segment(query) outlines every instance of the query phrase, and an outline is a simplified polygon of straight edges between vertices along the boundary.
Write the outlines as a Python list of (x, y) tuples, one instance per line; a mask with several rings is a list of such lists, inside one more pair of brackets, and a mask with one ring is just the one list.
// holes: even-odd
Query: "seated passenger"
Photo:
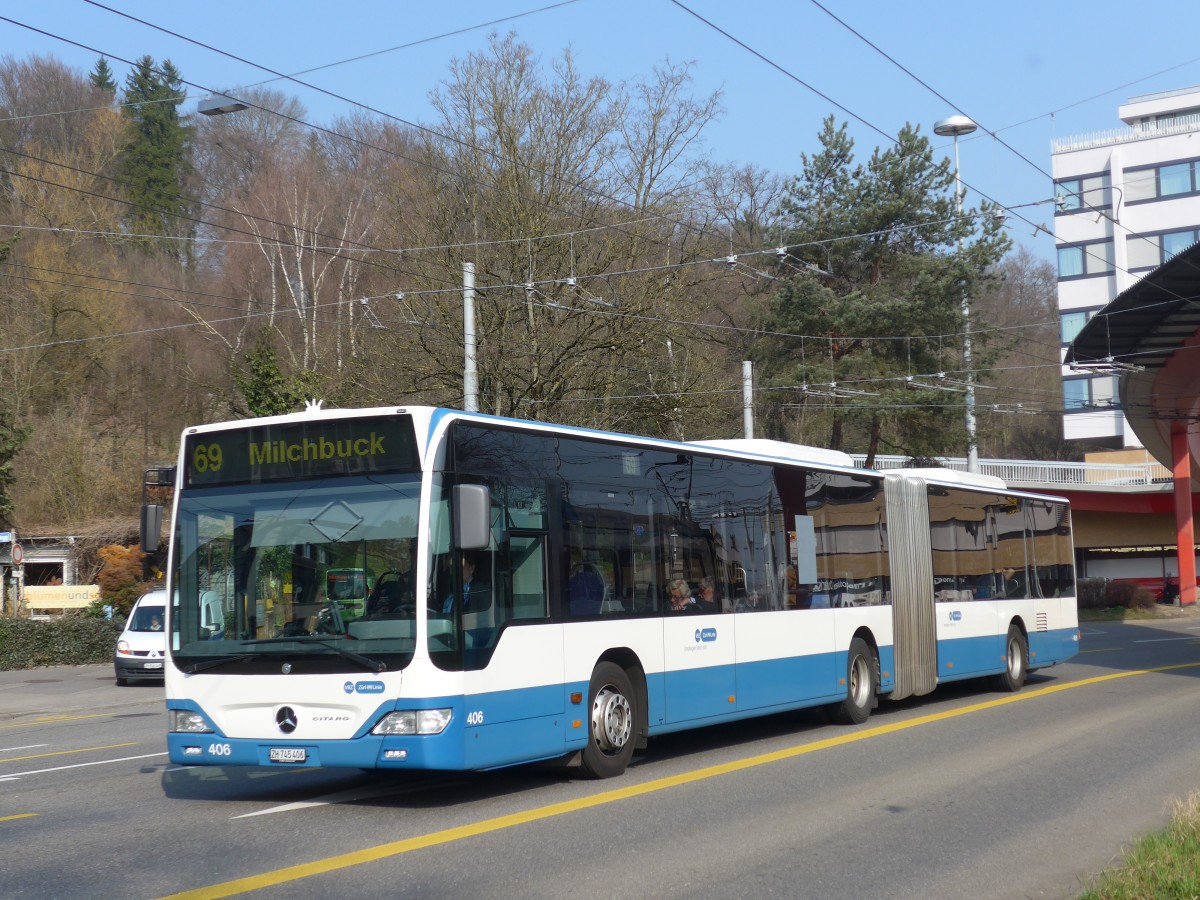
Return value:
[(697, 608), (695, 599), (691, 595), (690, 585), (685, 579), (675, 579), (668, 583), (668, 610), (674, 612), (680, 612), (695, 611)]
[(980, 600), (987, 599), (991, 599), (995, 596), (996, 588), (996, 579), (995, 574), (985, 574), (975, 579), (973, 587), (973, 597)]
[(718, 606), (714, 579), (710, 576), (705, 576), (699, 583), (694, 599), (696, 606), (703, 612), (718, 612)]
[(582, 563), (576, 566), (568, 582), (569, 606), (572, 615), (595, 615), (601, 612), (604, 595), (604, 584), (602, 578), (596, 571), (595, 566), (589, 563)]

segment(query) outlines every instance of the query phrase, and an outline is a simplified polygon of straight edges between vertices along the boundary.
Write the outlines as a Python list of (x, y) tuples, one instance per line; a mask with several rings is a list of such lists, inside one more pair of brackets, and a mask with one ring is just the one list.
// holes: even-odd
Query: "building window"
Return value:
[(1143, 202), (1164, 198), (1183, 196), (1200, 192), (1200, 160), (1188, 160), (1155, 167), (1132, 170), (1125, 172), (1124, 198), (1127, 203)]
[(1071, 213), (1083, 210), (1093, 210), (1112, 207), (1111, 192), (1108, 175), (1104, 174), (1057, 181), (1055, 185), (1055, 198), (1057, 214)]
[(1157, 186), (1156, 169), (1147, 169), (1125, 172), (1124, 195), (1126, 202), (1132, 202), (1150, 200), (1157, 198)]
[(1159, 236), (1143, 237), (1129, 237), (1126, 245), (1129, 269), (1133, 270), (1140, 269), (1153, 268), (1159, 265), (1161, 261), (1161, 242)]
[(1189, 162), (1160, 167), (1159, 172), (1159, 196), (1167, 196), (1190, 193), (1194, 190), (1192, 179), (1193, 164)]
[(1058, 275), (1060, 279), (1070, 277), (1080, 276), (1084, 275), (1083, 258), (1083, 251), (1081, 247), (1063, 247), (1058, 249)]
[(1063, 313), (1061, 319), (1061, 339), (1063, 344), (1068, 344), (1077, 336), (1092, 315), (1092, 311), (1073, 311)]
[(1193, 229), (1187, 231), (1170, 233), (1162, 235), (1163, 249), (1163, 262), (1168, 260), (1194, 244), (1196, 240), (1196, 233)]
[(1071, 246), (1059, 246), (1058, 251), (1058, 276), (1060, 280), (1108, 274), (1113, 271), (1113, 250), (1111, 240)]
[(1118, 405), (1118, 379), (1114, 376), (1101, 376), (1063, 379), (1063, 408), (1066, 413), (1092, 411), (1098, 409), (1115, 409)]
[(1063, 379), (1063, 403), (1064, 411), (1073, 411), (1085, 408), (1089, 400), (1088, 379), (1083, 378), (1079, 379)]
[(1161, 114), (1155, 116), (1155, 125), (1161, 127), (1167, 127), (1182, 124), (1194, 123), (1200, 113), (1200, 107)]
[(1194, 244), (1200, 232), (1195, 228), (1177, 231), (1147, 235), (1141, 235), (1129, 238), (1126, 245), (1130, 270), (1155, 268)]

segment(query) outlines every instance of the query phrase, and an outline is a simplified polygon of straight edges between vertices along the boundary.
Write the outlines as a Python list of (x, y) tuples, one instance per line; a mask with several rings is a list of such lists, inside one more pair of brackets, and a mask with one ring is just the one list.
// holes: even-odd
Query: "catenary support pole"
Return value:
[(742, 362), (743, 384), (744, 437), (751, 440), (754, 436), (753, 403), (753, 362), (748, 360)]
[(475, 318), (475, 267), (473, 262), (463, 262), (464, 350), (464, 410), (471, 412), (479, 412)]

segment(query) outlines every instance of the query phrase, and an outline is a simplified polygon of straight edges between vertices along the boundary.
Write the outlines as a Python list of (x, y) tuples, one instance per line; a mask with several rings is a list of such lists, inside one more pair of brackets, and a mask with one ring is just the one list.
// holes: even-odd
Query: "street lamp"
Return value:
[(201, 114), (209, 116), (223, 115), (248, 109), (248, 104), (234, 97), (218, 93), (214, 93), (205, 96), (198, 102), (197, 111)]
[[(972, 349), (969, 293), (964, 285), (961, 302), (964, 324), (963, 347), (965, 374), (965, 423), (967, 434), (967, 472), (978, 473), (979, 467), (976, 431), (974, 377), (972, 367)], [(937, 121), (934, 125), (934, 133), (940, 136), (953, 136), (954, 143), (956, 219), (962, 217), (962, 196), (958, 144), (959, 136), (974, 133), (978, 127), (974, 121), (963, 115), (955, 115)], [(961, 232), (957, 240), (959, 257), (963, 253)]]

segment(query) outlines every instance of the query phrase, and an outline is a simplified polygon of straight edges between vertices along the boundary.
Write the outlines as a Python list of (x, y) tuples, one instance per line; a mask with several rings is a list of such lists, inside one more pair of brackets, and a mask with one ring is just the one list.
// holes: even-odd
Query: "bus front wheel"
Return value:
[(595, 778), (609, 778), (622, 774), (631, 760), (635, 744), (635, 735), (637, 724), (636, 699), (630, 679), (623, 669), (611, 662), (602, 662), (594, 669), (589, 686), (589, 728), (588, 743), (582, 754), (582, 767), (589, 776)]
[(1010, 624), (1006, 640), (1005, 668), (1002, 673), (993, 677), (993, 688), (998, 691), (1015, 692), (1020, 690), (1024, 684), (1028, 673), (1028, 646), (1024, 634), (1016, 624)]
[(867, 720), (876, 704), (876, 668), (875, 657), (869, 645), (861, 638), (856, 637), (851, 642), (848, 653), (847, 666), (847, 698), (833, 708), (834, 718), (846, 724), (861, 724)]

